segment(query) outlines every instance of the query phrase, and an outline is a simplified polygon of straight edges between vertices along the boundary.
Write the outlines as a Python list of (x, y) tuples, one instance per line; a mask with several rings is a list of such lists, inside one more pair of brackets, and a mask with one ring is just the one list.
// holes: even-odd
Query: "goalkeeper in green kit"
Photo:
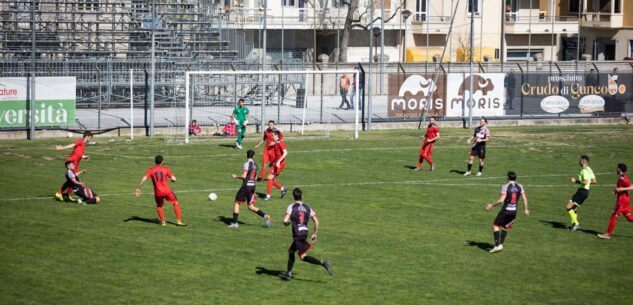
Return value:
[(241, 144), (245, 134), (246, 130), (246, 126), (248, 122), (249, 117), (249, 109), (244, 106), (244, 99), (240, 98), (238, 102), (239, 105), (235, 107), (232, 113), (231, 118), (236, 122), (238, 134), (236, 142), (236, 148), (243, 149)]

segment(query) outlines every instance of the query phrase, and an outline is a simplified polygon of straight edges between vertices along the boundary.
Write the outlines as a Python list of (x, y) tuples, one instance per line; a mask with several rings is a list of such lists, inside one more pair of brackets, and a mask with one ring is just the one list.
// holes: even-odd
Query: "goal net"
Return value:
[[(232, 112), (239, 99), (244, 99), (250, 115), (246, 133), (261, 132), (266, 128), (268, 121), (273, 120), (281, 131), (306, 135), (329, 136), (331, 131), (340, 129), (353, 134), (353, 138), (358, 138), (360, 111), (358, 105), (361, 100), (359, 81), (360, 71), (350, 69), (346, 70), (288, 70), (228, 71), (224, 70), (210, 71), (190, 71), (185, 73), (185, 97), (181, 107), (172, 107), (170, 116), (174, 118), (174, 124), (170, 126), (180, 125), (181, 131), (167, 137), (171, 139), (181, 139), (187, 144), (193, 137), (189, 131), (189, 126), (194, 119), (205, 131), (212, 134), (222, 135), (225, 127), (230, 120)], [(340, 91), (341, 82), (349, 85), (345, 98), (351, 105), (347, 108)], [(344, 109), (353, 107), (354, 111), (338, 109), (342, 103)]]

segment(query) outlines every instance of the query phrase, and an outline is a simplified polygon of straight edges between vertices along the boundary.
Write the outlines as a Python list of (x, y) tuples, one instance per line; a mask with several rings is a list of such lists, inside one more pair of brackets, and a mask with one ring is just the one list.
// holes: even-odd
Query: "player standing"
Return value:
[(584, 155), (580, 157), (579, 163), (582, 168), (581, 172), (579, 174), (578, 178), (572, 177), (571, 180), (572, 183), (581, 184), (577, 191), (567, 203), (566, 208), (571, 219), (571, 225), (569, 228), (570, 231), (576, 231), (580, 226), (578, 219), (577, 212), (577, 208), (581, 206), (588, 197), (591, 183), (598, 183), (592, 170), (589, 166), (589, 158)]
[(525, 215), (529, 217), (528, 202), (524, 189), (521, 184), (516, 183), (517, 176), (515, 172), (511, 171), (507, 172), (508, 183), (502, 186), (500, 198), (495, 203), (486, 205), (486, 210), (490, 210), (494, 207), (500, 204), (504, 204), (493, 223), (493, 234), (495, 243), (495, 247), (488, 252), (492, 253), (503, 251), (503, 246), (508, 230), (510, 230), (516, 219), (518, 201), (520, 195), (523, 201)]
[(164, 200), (166, 199), (169, 203), (173, 205), (175, 215), (176, 215), (178, 226), (187, 226), (182, 220), (180, 207), (176, 196), (170, 187), (167, 180), (171, 180), (172, 182), (176, 182), (176, 178), (167, 166), (162, 165), (163, 159), (162, 155), (155, 155), (155, 165), (147, 170), (145, 174), (140, 181), (135, 191), (136, 197), (140, 197), (141, 193), (141, 187), (149, 177), (151, 179), (154, 187), (154, 195), (157, 208), (157, 212), (160, 219), (161, 225), (165, 226), (166, 224), (163, 209)]
[(475, 130), (473, 136), (469, 139), (467, 143), (472, 145), (468, 165), (466, 173), (464, 173), (464, 176), (470, 176), (473, 162), (476, 155), (479, 160), (479, 170), (476, 176), (481, 176), (483, 171), (485, 155), (486, 153), (486, 144), (490, 139), (490, 132), (487, 127), (487, 123), (488, 123), (486, 118), (482, 118), (480, 121), (480, 125)]
[(608, 225), (607, 232), (603, 234), (597, 234), (598, 238), (605, 239), (610, 239), (616, 225), (618, 216), (623, 215), (628, 222), (633, 222), (633, 217), (631, 214), (630, 198), (629, 191), (633, 190), (633, 187), (627, 174), (626, 175), (627, 168), (626, 164), (620, 163), (617, 167), (617, 171), (618, 179), (614, 193), (617, 197), (615, 206)]
[(310, 217), (314, 222), (314, 232), (311, 237), (312, 242), (316, 242), (319, 228), (319, 222), (315, 211), (302, 201), (302, 191), (298, 188), (293, 189), (293, 195), (295, 202), (288, 206), (284, 218), (284, 224), (287, 226), (292, 224), (293, 242), (288, 250), (289, 254), (287, 268), (287, 273), (280, 275), (283, 280), (292, 280), (292, 271), (295, 260), (295, 252), (299, 253), (299, 258), (303, 261), (312, 264), (323, 266), (331, 277), (334, 274), (327, 260), (322, 261), (314, 257), (306, 255), (312, 248), (307, 239), (309, 232), (308, 224)]
[[(74, 143), (64, 146), (60, 145), (56, 145), (55, 149), (59, 151), (72, 148), (73, 150), (69, 157), (65, 161), (74, 163), (74, 173), (79, 173), (79, 164), (82, 159), (86, 159), (90, 158), (85, 154), (86, 143), (90, 142), (93, 138), (93, 134), (89, 131), (85, 131), (81, 139), (77, 139)], [(63, 201), (67, 198), (68, 200), (73, 201), (77, 201), (70, 197), (70, 193), (73, 192), (72, 188), (73, 184), (66, 180), (60, 189), (55, 193), (55, 197), (60, 201)], [(66, 198), (64, 198), (65, 194)]]
[(267, 194), (265, 200), (270, 200), (272, 191), (272, 187), (273, 185), (281, 190), (281, 198), (283, 198), (287, 191), (285, 187), (279, 183), (277, 179), (285, 167), (286, 163), (286, 158), (288, 154), (287, 148), (280, 136), (281, 135), (279, 131), (273, 132), (274, 147), (273, 145), (274, 156), (275, 156), (271, 163), (271, 171), (268, 177), (267, 186)]
[(420, 150), (419, 159), (415, 171), (422, 171), (421, 167), (424, 159), (428, 162), (431, 167), (431, 171), (435, 171), (435, 163), (431, 160), (433, 148), (434, 148), (436, 140), (440, 138), (439, 128), (436, 124), (436, 119), (435, 115), (430, 117), (430, 122), (427, 127), (426, 133), (424, 137), (424, 141)]
[(275, 128), (275, 123), (273, 119), (268, 122), (268, 127), (265, 131), (261, 141), (255, 145), (256, 150), (260, 145), (264, 144), (264, 148), (262, 158), (262, 165), (260, 179), (259, 177), (258, 181), (263, 179), (267, 176), (265, 175), (267, 165), (270, 169), (272, 164), (271, 164), (275, 157), (274, 149), (275, 141), (273, 138), (273, 132), (278, 130), (279, 134), (279, 140), (283, 139), (282, 132)]
[(236, 148), (243, 149), (241, 144), (246, 132), (246, 127), (248, 123), (248, 119), (250, 118), (249, 114), (249, 110), (244, 104), (244, 99), (240, 98), (238, 102), (238, 106), (235, 107), (232, 113), (231, 118), (235, 121), (237, 126), (238, 134), (236, 141)]
[(231, 228), (239, 228), (238, 222), (240, 207), (241, 204), (246, 203), (249, 210), (260, 216), (264, 219), (266, 227), (270, 227), (271, 223), (270, 221), (271, 217), (255, 206), (257, 196), (255, 192), (258, 166), (253, 159), (255, 154), (254, 150), (247, 150), (247, 161), (244, 163), (242, 175), (239, 176), (234, 174), (231, 176), (235, 179), (240, 179), (243, 181), (241, 186), (236, 195), (234, 205), (232, 221), (228, 227)]

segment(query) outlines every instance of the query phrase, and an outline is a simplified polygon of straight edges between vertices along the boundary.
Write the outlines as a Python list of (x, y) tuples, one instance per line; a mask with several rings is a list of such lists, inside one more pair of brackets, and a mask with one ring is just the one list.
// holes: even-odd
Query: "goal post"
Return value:
[[(360, 110), (359, 109), (359, 103), (361, 99), (359, 87), (360, 81), (360, 71), (355, 69), (345, 69), (343, 70), (283, 70), (279, 71), (273, 70), (242, 70), (232, 71), (220, 70), (198, 71), (189, 71), (185, 72), (185, 110), (184, 135), (185, 143), (189, 143), (189, 123), (191, 120), (191, 114), (190, 110), (191, 104), (191, 82), (192, 76), (202, 76), (207, 75), (233, 77), (241, 75), (260, 76), (274, 75), (282, 76), (283, 75), (305, 75), (307, 80), (307, 75), (321, 75), (321, 78), (326, 75), (352, 74), (355, 80), (354, 83), (356, 93), (352, 100), (354, 111), (354, 139), (358, 139)], [(259, 124), (263, 133), (266, 124), (265, 103), (266, 98), (264, 81), (262, 81), (262, 106), (260, 112)], [(307, 90), (304, 96), (301, 132), (303, 133), (306, 121), (307, 95)], [(338, 87), (338, 79), (336, 83)]]

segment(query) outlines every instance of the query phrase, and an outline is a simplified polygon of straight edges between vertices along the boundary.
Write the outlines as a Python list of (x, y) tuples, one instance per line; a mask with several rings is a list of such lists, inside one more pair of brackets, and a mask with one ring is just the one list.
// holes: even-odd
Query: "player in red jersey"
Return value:
[(275, 128), (275, 123), (273, 119), (268, 122), (268, 128), (264, 132), (262, 139), (259, 143), (254, 146), (256, 150), (260, 145), (264, 144), (264, 150), (262, 156), (262, 162), (261, 175), (258, 181), (263, 180), (266, 176), (266, 171), (265, 167), (268, 166), (272, 171), (272, 163), (275, 158), (275, 154), (273, 148), (275, 144), (275, 140), (273, 138), (273, 132), (279, 132), (279, 139), (283, 139), (282, 132)]
[(435, 163), (431, 160), (433, 148), (434, 148), (436, 140), (440, 138), (439, 128), (436, 124), (436, 117), (431, 116), (429, 126), (428, 124), (426, 133), (424, 137), (424, 141), (420, 150), (419, 159), (415, 171), (421, 171), (422, 169), (421, 167), (424, 159), (427, 161), (431, 167), (431, 171), (435, 171)]
[[(89, 131), (85, 131), (81, 139), (77, 139), (74, 143), (64, 146), (60, 145), (56, 145), (55, 149), (59, 151), (59, 150), (74, 149), (70, 155), (66, 160), (66, 162), (73, 162), (74, 166), (73, 172), (76, 174), (81, 171), (79, 169), (79, 164), (82, 159), (88, 159), (89, 157), (85, 155), (85, 151), (86, 143), (90, 142), (93, 138), (93, 134)], [(73, 184), (66, 180), (62, 186), (55, 194), (55, 196), (59, 201), (63, 201), (67, 199), (70, 201), (78, 201), (70, 197), (70, 195), (73, 191)]]
[(285, 187), (278, 182), (277, 178), (281, 173), (285, 167), (286, 163), (286, 158), (288, 154), (286, 145), (281, 138), (279, 132), (275, 131), (273, 134), (273, 139), (275, 143), (272, 149), (275, 153), (275, 157), (271, 163), (271, 171), (268, 176), (267, 193), (265, 200), (270, 200), (272, 191), (272, 187), (273, 185), (281, 190), (281, 198), (283, 198), (287, 191)]
[(632, 210), (631, 209), (629, 191), (633, 190), (633, 187), (627, 174), (626, 175), (627, 168), (626, 164), (620, 163), (617, 168), (618, 179), (614, 193), (617, 197), (615, 206), (609, 222), (608, 228), (606, 233), (596, 235), (602, 239), (610, 239), (616, 225), (618, 216), (623, 215), (629, 222), (633, 222), (633, 217), (631, 214)]
[(155, 157), (155, 163), (156, 165), (148, 169), (136, 188), (136, 197), (140, 197), (141, 193), (141, 188), (147, 179), (151, 178), (154, 188), (154, 193), (157, 210), (160, 219), (161, 225), (165, 226), (166, 224), (163, 209), (164, 200), (166, 200), (173, 205), (175, 215), (176, 215), (178, 226), (187, 226), (182, 220), (180, 207), (175, 194), (171, 189), (168, 183), (167, 179), (169, 179), (173, 182), (176, 182), (176, 178), (167, 166), (162, 165), (163, 158), (160, 154)]

